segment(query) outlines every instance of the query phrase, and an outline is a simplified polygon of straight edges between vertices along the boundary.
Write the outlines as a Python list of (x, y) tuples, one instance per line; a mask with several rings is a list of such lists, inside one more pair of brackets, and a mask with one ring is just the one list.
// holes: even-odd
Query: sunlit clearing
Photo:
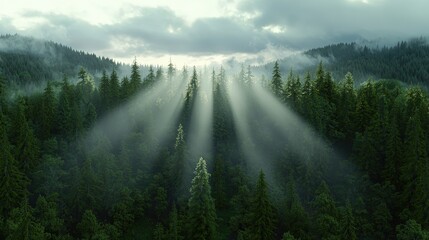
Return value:
[(199, 89), (197, 93), (196, 100), (194, 103), (190, 125), (189, 137), (188, 146), (189, 152), (192, 160), (196, 160), (201, 156), (208, 160), (211, 160), (212, 148), (211, 150), (212, 142), (212, 130), (213, 108), (213, 90), (212, 88), (213, 84), (209, 76), (199, 76)]

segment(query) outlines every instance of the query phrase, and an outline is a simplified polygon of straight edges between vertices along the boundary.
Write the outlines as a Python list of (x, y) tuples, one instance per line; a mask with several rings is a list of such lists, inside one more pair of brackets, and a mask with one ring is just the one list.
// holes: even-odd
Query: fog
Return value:
[(188, 146), (189, 152), (194, 164), (201, 156), (208, 161), (212, 160), (212, 130), (213, 108), (213, 83), (211, 78), (205, 74), (199, 74), (199, 85), (198, 90), (192, 111), (191, 119), (189, 127)]
[(186, 83), (177, 78), (170, 82), (166, 81), (161, 81), (156, 83), (150, 88), (139, 93), (126, 103), (109, 113), (97, 122), (85, 138), (87, 142), (97, 141), (102, 136), (107, 137), (112, 145), (119, 145), (124, 139), (128, 137), (135, 128), (137, 128), (144, 132), (147, 137), (148, 146), (154, 146), (158, 148), (166, 143), (166, 137), (170, 135), (176, 131), (178, 119), (182, 109), (184, 100), (184, 94)]

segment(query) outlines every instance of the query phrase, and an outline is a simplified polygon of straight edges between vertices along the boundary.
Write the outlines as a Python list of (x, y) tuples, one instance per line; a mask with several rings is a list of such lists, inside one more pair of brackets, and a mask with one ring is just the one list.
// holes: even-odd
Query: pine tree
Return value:
[(173, 206), (171, 211), (170, 212), (169, 222), (168, 237), (169, 240), (180, 240), (184, 238), (181, 235), (181, 230), (179, 222), (177, 209), (175, 203), (173, 203)]
[(71, 138), (74, 132), (73, 128), (72, 115), (73, 96), (72, 86), (70, 85), (66, 76), (64, 76), (63, 81), (61, 85), (61, 90), (59, 94), (58, 115), (58, 128), (60, 133), (67, 139)]
[(111, 75), (110, 74), (110, 79), (108, 87), (109, 87), (108, 93), (109, 99), (109, 107), (110, 109), (115, 107), (119, 102), (120, 96), (120, 85), (118, 76), (115, 69), (113, 69)]
[(54, 236), (58, 236), (64, 229), (64, 220), (59, 217), (58, 208), (57, 203), (54, 201), (46, 198), (40, 195), (37, 199), (34, 215), (39, 223), (44, 227), (45, 231), (49, 236), (49, 239), (54, 239)]
[(237, 82), (241, 84), (244, 84), (245, 82), (246, 75), (245, 73), (244, 66), (242, 63), (241, 68), (241, 69), (238, 76)]
[(328, 188), (327, 184), (323, 181), (319, 187), (316, 192), (316, 197), (313, 202), (313, 206), (316, 211), (315, 220), (317, 231), (318, 238), (323, 239), (331, 239), (338, 238), (340, 226), (338, 219), (338, 211), (335, 205), (335, 203)]
[(396, 227), (396, 231), (397, 235), (396, 236), (398, 240), (428, 240), (429, 238), (429, 232), (422, 229), (421, 225), (416, 222), (415, 220), (411, 219), (404, 224), (401, 224)]
[(162, 224), (161, 223), (157, 223), (154, 230), (153, 237), (152, 239), (155, 240), (162, 240), (167, 239), (164, 237), (166, 237), (164, 232), (164, 228)]
[(209, 182), (209, 178), (210, 174), (207, 172), (206, 161), (202, 158), (200, 158), (197, 164), (195, 171), (195, 176), (192, 182), (190, 190), (191, 195), (188, 202), (189, 212), (188, 221), (189, 227), (188, 231), (189, 235), (187, 239), (194, 239), (196, 240), (205, 239), (207, 240), (216, 239), (216, 214), (215, 210), (214, 201), (211, 196), (211, 188)]
[(254, 77), (252, 74), (250, 65), (248, 65), (247, 70), (245, 75), (245, 79), (244, 83), (248, 85), (252, 84), (253, 80), (253, 76)]
[(157, 83), (158, 82), (164, 81), (164, 73), (162, 69), (162, 67), (159, 67), (156, 72), (155, 78)]
[(140, 88), (142, 83), (139, 67), (137, 64), (137, 62), (135, 58), (132, 65), (132, 68), (130, 80), (130, 95), (132, 95), (136, 93)]
[(43, 94), (42, 105), (41, 120), (42, 134), (42, 138), (46, 140), (50, 137), (53, 132), (56, 114), (56, 108), (55, 101), (56, 101), (51, 82), (48, 82)]
[(125, 76), (122, 80), (120, 90), (120, 98), (121, 102), (125, 102), (130, 95), (130, 84), (129, 80), (127, 76)]
[(104, 69), (102, 73), (102, 77), (100, 80), (100, 85), (99, 89), (102, 106), (103, 109), (108, 109), (110, 104), (110, 85), (109, 78), (105, 70)]
[(406, 135), (404, 143), (405, 147), (404, 156), (404, 164), (401, 169), (401, 179), (404, 185), (404, 190), (402, 194), (402, 201), (403, 207), (407, 207), (414, 219), (425, 226), (429, 224), (429, 188), (428, 184), (429, 178), (427, 146), (421, 124), (419, 113), (417, 111), (409, 120), (406, 131)]
[(42, 225), (36, 222), (36, 220), (33, 215), (33, 210), (26, 199), (23, 204), (18, 208), (13, 209), (10, 215), (10, 219), (8, 221), (8, 231), (9, 235), (5, 240), (42, 240), (47, 239), (47, 236)]
[(0, 110), (0, 203), (0, 212), (3, 213), (7, 212), (15, 207), (24, 200), (28, 193), (26, 189), (29, 181), (27, 177), (21, 172), (16, 161), (13, 157), (10, 151), (10, 145), (7, 136), (3, 114)]
[(77, 229), (79, 230), (80, 234), (83, 238), (84, 239), (96, 239), (94, 238), (100, 230), (100, 225), (98, 222), (97, 217), (93, 214), (92, 210), (86, 210), (83, 215), (82, 218), (81, 222), (77, 225)]
[(353, 212), (353, 210), (349, 202), (347, 202), (342, 219), (341, 238), (342, 239), (356, 240), (357, 238), (356, 233), (356, 229), (357, 229)]
[(285, 211), (286, 209), (285, 216), (285, 224), (286, 228), (290, 233), (299, 238), (304, 239), (308, 238), (309, 221), (308, 216), (303, 207), (300, 199), (296, 191), (295, 183), (293, 179), (291, 179), (288, 184), (288, 188), (286, 202)]
[(250, 222), (250, 226), (248, 230), (250, 234), (250, 239), (255, 240), (266, 240), (275, 239), (276, 223), (276, 219), (275, 210), (269, 199), (267, 182), (266, 184), (265, 180), (265, 175), (261, 169), (257, 183), (255, 192), (252, 201), (252, 207), (251, 212), (249, 217)]
[(168, 64), (167, 77), (170, 82), (172, 81), (175, 76), (176, 69), (175, 69), (173, 64), (172, 63), (170, 58), (170, 63)]
[(188, 71), (186, 67), (184, 65), (182, 69), (182, 75), (181, 73), (182, 80), (183, 82), (187, 82), (188, 80), (188, 76), (189, 78), (188, 73)]
[(145, 78), (143, 84), (143, 86), (145, 89), (150, 88), (155, 84), (155, 79), (156, 81), (154, 71), (152, 65), (149, 68), (149, 72), (147, 76)]
[(224, 164), (224, 160), (220, 157), (216, 157), (214, 163), (214, 167), (212, 179), (213, 192), (213, 196), (216, 202), (216, 205), (217, 209), (223, 209), (228, 206), (227, 205), (226, 187), (225, 183), (226, 171)]
[(184, 130), (182, 124), (180, 124), (177, 130), (177, 134), (175, 143), (174, 148), (174, 154), (172, 158), (172, 163), (170, 164), (169, 175), (169, 185), (171, 188), (169, 194), (170, 199), (179, 197), (177, 195), (182, 185), (183, 179), (186, 150), (186, 145), (184, 137)]
[(325, 81), (324, 78), (326, 76), (323, 67), (322, 61), (321, 61), (318, 66), (318, 67), (316, 71), (315, 88), (319, 90), (322, 89), (323, 89), (324, 81)]
[(237, 184), (237, 188), (236, 193), (231, 200), (232, 209), (234, 210), (234, 214), (231, 218), (229, 224), (230, 222), (230, 228), (233, 234), (236, 234), (238, 240), (241, 236), (243, 238), (248, 236), (248, 229), (250, 225), (250, 218), (249, 220), (250, 212), (252, 208), (251, 199), (251, 194), (247, 185), (244, 177), (242, 173), (238, 171), (237, 177), (238, 179)]
[(282, 82), (280, 70), (278, 62), (276, 60), (273, 70), (271, 85), (272, 92), (278, 97), (281, 97), (282, 91)]
[(26, 106), (24, 98), (19, 98), (17, 105), (17, 111), (15, 115), (12, 126), (15, 133), (13, 139), (16, 139), (13, 143), (15, 146), (15, 159), (17, 160), (21, 170), (25, 173), (29, 173), (36, 167), (39, 162), (39, 148), (36, 137), (34, 135), (33, 131), (30, 127), (27, 120), (26, 115)]

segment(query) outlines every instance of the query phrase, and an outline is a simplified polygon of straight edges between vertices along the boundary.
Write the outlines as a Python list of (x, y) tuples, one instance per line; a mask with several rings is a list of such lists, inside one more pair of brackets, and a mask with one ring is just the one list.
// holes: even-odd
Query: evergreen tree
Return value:
[(239, 180), (237, 184), (237, 189), (236, 193), (232, 199), (231, 202), (234, 211), (234, 215), (230, 218), (230, 227), (233, 234), (237, 235), (237, 239), (241, 238), (248, 237), (249, 233), (248, 234), (248, 229), (250, 225), (250, 211), (252, 208), (251, 199), (251, 195), (249, 190), (245, 182), (244, 176), (239, 172), (237, 176)]
[(227, 207), (226, 185), (225, 180), (226, 175), (226, 171), (224, 161), (221, 157), (216, 157), (214, 163), (214, 167), (212, 179), (213, 192), (213, 196), (216, 202), (216, 208), (218, 209), (222, 209), (226, 207)]
[(176, 69), (175, 69), (173, 64), (172, 63), (170, 58), (170, 63), (168, 64), (167, 77), (170, 82), (171, 82), (173, 78), (174, 78), (176, 73)]
[(285, 224), (286, 228), (290, 233), (299, 238), (304, 239), (308, 238), (309, 222), (308, 216), (303, 207), (300, 199), (296, 191), (295, 183), (293, 179), (291, 179), (288, 184), (288, 188), (286, 202), (285, 211), (286, 209), (285, 216)]
[(251, 212), (249, 217), (250, 222), (250, 226), (248, 230), (250, 239), (259, 240), (266, 240), (275, 239), (276, 223), (275, 225), (276, 219), (275, 210), (269, 199), (267, 182), (266, 184), (265, 180), (265, 176), (261, 169), (257, 183), (255, 192), (252, 201), (252, 207)]
[(24, 98), (19, 98), (17, 105), (17, 110), (15, 118), (12, 125), (15, 133), (13, 139), (16, 139), (13, 143), (15, 146), (15, 158), (18, 162), (21, 169), (24, 173), (29, 173), (36, 167), (39, 162), (39, 148), (36, 137), (34, 136), (33, 131), (30, 127), (27, 120), (26, 115), (26, 106)]
[(171, 240), (180, 240), (184, 238), (181, 235), (181, 230), (179, 222), (177, 209), (175, 203), (173, 203), (173, 206), (171, 211), (170, 212), (169, 226), (168, 233), (168, 239)]
[(0, 212), (3, 213), (7, 212), (15, 207), (24, 200), (28, 193), (26, 188), (28, 184), (29, 180), (20, 170), (16, 161), (13, 157), (10, 151), (10, 145), (7, 136), (4, 119), (2, 112), (0, 112), (0, 198), (1, 202), (0, 207)]
[(18, 208), (13, 209), (7, 222), (8, 224), (8, 232), (9, 234), (6, 240), (43, 240), (47, 238), (47, 236), (44, 231), (44, 227), (37, 222), (33, 215), (33, 209), (29, 205), (27, 200), (25, 200), (22, 206)]
[(188, 73), (188, 71), (186, 67), (184, 66), (183, 65), (182, 71), (181, 78), (182, 76), (182, 81), (187, 82), (188, 80), (188, 76), (189, 78)]
[(422, 229), (420, 224), (419, 224), (414, 220), (410, 219), (412, 220), (408, 220), (405, 224), (398, 225), (396, 228), (396, 234), (397, 232), (396, 238), (399, 240), (412, 240), (410, 239), (417, 240), (428, 240), (429, 238), (429, 232)]
[(282, 240), (295, 240), (296, 239), (293, 235), (288, 232), (286, 234), (285, 232), (282, 238)]
[(129, 80), (127, 76), (125, 76), (122, 80), (121, 84), (120, 93), (120, 98), (121, 102), (125, 102), (126, 100), (130, 95), (130, 84)]
[(143, 87), (146, 89), (152, 87), (154, 84), (156, 79), (155, 76), (154, 71), (152, 66), (149, 67), (149, 72), (147, 76), (145, 78), (143, 83)]
[(165, 238), (164, 228), (162, 224), (161, 223), (157, 223), (154, 230), (153, 237), (152, 239), (157, 240), (164, 240)]
[(271, 85), (272, 92), (278, 97), (281, 97), (282, 91), (282, 82), (280, 70), (278, 62), (276, 60), (273, 70)]
[(140, 88), (142, 83), (139, 67), (137, 64), (137, 62), (135, 58), (133, 62), (131, 69), (132, 68), (130, 80), (130, 95), (132, 95), (136, 93)]
[(73, 130), (73, 125), (72, 107), (74, 102), (73, 95), (73, 90), (71, 85), (70, 85), (66, 76), (64, 76), (63, 81), (61, 85), (61, 90), (59, 94), (58, 115), (58, 128), (60, 133), (67, 139), (73, 136), (74, 128)]
[(164, 73), (162, 69), (162, 67), (159, 67), (156, 72), (155, 78), (157, 82), (165, 81), (164, 80)]
[(101, 79), (100, 80), (100, 85), (99, 89), (102, 106), (103, 109), (107, 109), (109, 107), (110, 103), (110, 85), (109, 78), (105, 70), (103, 70)]
[(429, 225), (429, 187), (428, 183), (429, 179), (429, 173), (427, 147), (418, 112), (416, 112), (409, 120), (406, 131), (406, 135), (404, 143), (405, 147), (404, 156), (405, 154), (404, 163), (401, 170), (401, 178), (404, 184), (404, 190), (402, 194), (402, 199), (403, 207), (409, 207), (404, 210), (410, 211), (415, 220), (424, 225), (424, 226)]
[(34, 215), (38, 222), (43, 226), (46, 233), (48, 239), (56, 239), (55, 237), (60, 235), (64, 229), (64, 220), (59, 217), (58, 207), (56, 202), (46, 198), (40, 195), (37, 199)]
[(204, 239), (208, 240), (212, 239), (216, 239), (216, 214), (215, 210), (214, 201), (211, 195), (211, 188), (209, 182), (209, 178), (210, 174), (207, 172), (206, 161), (202, 158), (200, 158), (197, 164), (195, 171), (195, 176), (192, 182), (190, 190), (191, 195), (188, 202), (189, 212), (188, 220), (189, 228), (188, 230), (189, 234), (187, 239)]
[(109, 87), (108, 93), (109, 99), (108, 103), (109, 108), (113, 108), (119, 103), (120, 95), (120, 85), (118, 76), (115, 69), (113, 69), (111, 75), (110, 74), (110, 79), (108, 87)]
[(96, 239), (95, 237), (99, 232), (101, 227), (96, 217), (91, 210), (86, 210), (82, 217), (81, 222), (77, 225), (77, 229), (78, 229), (83, 239)]
[(349, 202), (347, 202), (346, 207), (345, 207), (342, 219), (341, 238), (341, 239), (345, 239), (356, 240), (357, 238), (356, 233), (356, 229), (357, 229), (354, 217), (353, 210)]
[(41, 134), (42, 138), (46, 140), (50, 137), (53, 132), (56, 114), (56, 105), (55, 101), (56, 101), (54, 92), (52, 86), (51, 82), (48, 82), (43, 94), (42, 104), (41, 121), (42, 132)]
[(252, 84), (253, 80), (253, 76), (254, 77), (252, 74), (250, 65), (248, 65), (247, 70), (245, 76), (245, 84), (249, 85)]
[(323, 181), (319, 187), (316, 192), (316, 198), (314, 199), (313, 206), (316, 210), (315, 221), (317, 232), (318, 238), (323, 239), (335, 239), (339, 237), (340, 224), (338, 220), (338, 211), (335, 205), (335, 203), (328, 188), (327, 184)]

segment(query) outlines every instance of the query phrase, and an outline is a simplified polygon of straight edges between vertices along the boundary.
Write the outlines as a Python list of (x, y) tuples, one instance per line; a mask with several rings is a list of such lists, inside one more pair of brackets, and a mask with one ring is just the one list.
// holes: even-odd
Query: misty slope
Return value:
[(119, 64), (110, 59), (79, 51), (63, 45), (49, 41), (44, 41), (28, 37), (17, 35), (2, 35), (0, 38), (0, 71), (8, 81), (20, 84), (22, 83), (37, 82), (61, 78), (64, 73), (71, 77), (75, 76), (79, 67), (84, 67), (89, 72), (94, 74), (105, 69), (111, 69)]
[(328, 70), (333, 72), (335, 78), (340, 79), (348, 72), (352, 72), (356, 79), (365, 80), (369, 77), (376, 78), (393, 79), (397, 79), (409, 84), (421, 84), (425, 85), (429, 84), (429, 46), (424, 39), (420, 38), (404, 42), (398, 42), (395, 46), (389, 47), (373, 48), (355, 43), (344, 43), (326, 46), (321, 48), (313, 49), (305, 52), (305, 55), (315, 58), (319, 58), (328, 59), (326, 66)]
[[(313, 73), (314, 68), (322, 61), (325, 68), (332, 73), (335, 80), (342, 80), (347, 72), (351, 72), (357, 82), (362, 82), (370, 79), (396, 79), (408, 84), (416, 84), (426, 86), (429, 84), (429, 46), (424, 38), (420, 38), (412, 40), (400, 42), (393, 46), (389, 47), (375, 47), (372, 42), (368, 45), (356, 43), (343, 43), (335, 44), (309, 50), (301, 54), (294, 55), (278, 60), (281, 67), (281, 71), (285, 74), (291, 71), (303, 75), (307, 72)], [(273, 62), (254, 69), (257, 71), (270, 72), (274, 64)]]

